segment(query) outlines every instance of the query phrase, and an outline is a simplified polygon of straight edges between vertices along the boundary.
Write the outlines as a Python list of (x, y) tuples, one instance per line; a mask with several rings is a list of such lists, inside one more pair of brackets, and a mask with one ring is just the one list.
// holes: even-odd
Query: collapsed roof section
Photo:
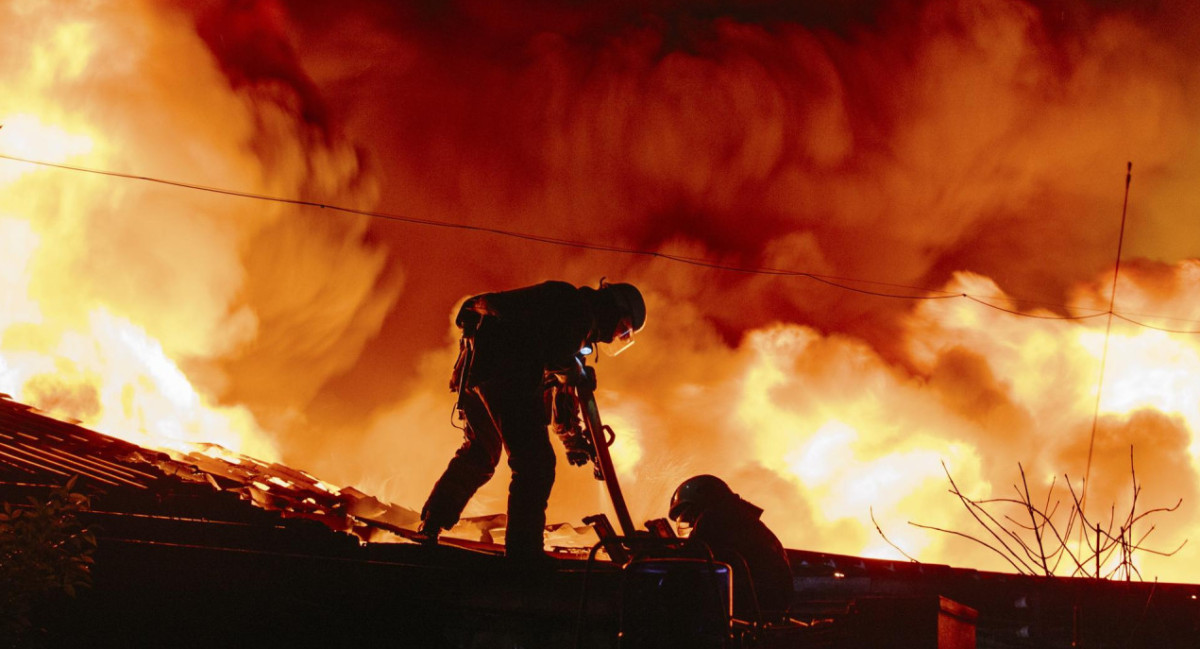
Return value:
[[(319, 522), (333, 531), (353, 535), (362, 543), (404, 542), (404, 531), (414, 529), (420, 514), (408, 508), (385, 502), (354, 487), (337, 487), (301, 470), (239, 454), (215, 444), (197, 444), (191, 452), (149, 449), (75, 424), (53, 419), (0, 393), (0, 499), (12, 500), (30, 489), (53, 487), (77, 475), (79, 488), (92, 492), (96, 516), (161, 516), (232, 522), (264, 522), (263, 511), (279, 517)], [(506, 515), (499, 514), (465, 518), (445, 536), (446, 540), (485, 549), (502, 544)], [(562, 523), (546, 528), (547, 544), (565, 555), (583, 554), (597, 540), (592, 529)]]
[[(276, 463), (268, 463), (232, 452), (214, 444), (201, 444), (189, 453), (148, 449), (74, 424), (49, 418), (5, 395), (0, 395), (0, 485), (4, 490), (57, 485), (76, 475), (79, 487), (100, 494), (95, 509), (117, 514), (169, 515), (233, 521), (258, 517), (251, 509), (235, 504), (238, 500), (252, 503), (257, 509), (278, 513), (280, 517), (317, 521), (336, 531), (352, 534), (365, 542), (389, 537), (386, 528), (411, 526), (419, 518), (415, 511), (379, 500), (352, 487), (338, 488), (303, 471)], [(138, 501), (154, 502), (161, 507), (137, 507)]]

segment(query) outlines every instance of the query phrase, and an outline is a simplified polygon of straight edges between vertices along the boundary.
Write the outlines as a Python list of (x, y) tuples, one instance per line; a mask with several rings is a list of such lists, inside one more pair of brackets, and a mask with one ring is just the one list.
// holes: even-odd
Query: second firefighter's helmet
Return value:
[(681, 483), (672, 496), (669, 512), (669, 516), (671, 520), (689, 525), (693, 525), (701, 514), (718, 502), (732, 494), (731, 488), (722, 480), (712, 475), (705, 474), (692, 477)]

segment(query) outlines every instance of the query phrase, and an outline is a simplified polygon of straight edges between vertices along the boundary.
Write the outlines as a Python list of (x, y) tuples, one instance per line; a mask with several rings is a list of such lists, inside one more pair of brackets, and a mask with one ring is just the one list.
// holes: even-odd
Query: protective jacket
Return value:
[[(577, 288), (566, 282), (549, 281), (534, 286), (502, 292), (486, 293), (468, 299), (459, 311), (455, 324), (464, 330), (464, 335), (473, 337), (473, 355), (466, 373), (466, 388), (474, 387), (499, 378), (511, 381), (541, 383), (545, 370), (563, 367), (570, 363), (583, 345), (594, 340), (597, 319), (591, 302), (584, 297), (584, 292), (594, 292), (590, 287)], [(457, 372), (451, 382), (461, 378)]]
[[(768, 621), (781, 618), (789, 607), (793, 593), (792, 573), (786, 553), (779, 539), (760, 519), (763, 510), (731, 492), (700, 514), (689, 537), (693, 541), (703, 542), (710, 548), (717, 560), (730, 564), (734, 577), (734, 613), (739, 619), (756, 620), (761, 612), (763, 620)], [(753, 604), (757, 598), (757, 610)]]

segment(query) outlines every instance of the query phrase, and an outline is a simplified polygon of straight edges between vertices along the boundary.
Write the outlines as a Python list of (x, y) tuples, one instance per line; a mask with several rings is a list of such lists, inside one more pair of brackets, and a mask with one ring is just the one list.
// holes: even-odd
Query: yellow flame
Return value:
[[(686, 477), (692, 456), (708, 453), (711, 465), (762, 479), (743, 488), (751, 499), (778, 496), (769, 510), (789, 546), (892, 557), (897, 554), (874, 534), (867, 513), (873, 510), (894, 541), (927, 560), (960, 563), (938, 536), (906, 525), (911, 520), (952, 528), (962, 519), (941, 471), (943, 461), (970, 492), (984, 498), (1013, 481), (1017, 461), (1034, 462), (1043, 490), (1052, 476), (1079, 475), (1099, 385), (1101, 414), (1114, 429), (1140, 410), (1154, 410), (1180, 422), (1188, 456), (1175, 475), (1149, 475), (1161, 487), (1193, 494), (1199, 464), (1200, 350), (1194, 337), (1120, 326), (1107, 339), (1099, 321), (1035, 320), (955, 298), (916, 305), (903, 335), (909, 368), (882, 358), (865, 343), (786, 324), (748, 333), (736, 351), (716, 343), (674, 350), (670, 368), (653, 377), (669, 388), (627, 398), (602, 410), (619, 437), (610, 450), (620, 476), (646, 476), (630, 499), (649, 503), (648, 486), (664, 466)], [(234, 250), (241, 241), (222, 236), (221, 209), (188, 211), (149, 191), (124, 201), (139, 189), (0, 159), (0, 389), (48, 411), (149, 446), (199, 451), (250, 468), (279, 457), (247, 409), (219, 404), (183, 370), (190, 355), (212, 346), (236, 347), (255, 326), (253, 314), (240, 313), (203, 334), (180, 334), (180, 327), (148, 323), (164, 310), (147, 295), (142, 311), (89, 288), (88, 247), (113, 227), (124, 227), (153, 254), (180, 254), (186, 246), (158, 251), (157, 224), (189, 220), (204, 222), (196, 231), (218, 240), (212, 249)], [(236, 155), (250, 138), (248, 126), (195, 118), (215, 105), (240, 107), (244, 98), (186, 94), (180, 120), (153, 121), (154, 137), (139, 141), (128, 119), (115, 134), (111, 113), (143, 111), (160, 103), (132, 101), (142, 89), (128, 82), (162, 71), (133, 69), (149, 55), (150, 28), (133, 3), (79, 3), (66, 12), (49, 3), (30, 0), (14, 4), (16, 15), (39, 14), (31, 34), (0, 73), (0, 153), (52, 162), (123, 170), (152, 157), (171, 124), (183, 122), (205, 134), (235, 130), (225, 144), (194, 145), (168, 162), (171, 170), (187, 169), (203, 180), (251, 177), (259, 169)], [(653, 456), (654, 434), (672, 426), (669, 393), (681, 381), (695, 381), (698, 394), (713, 395), (720, 421), (702, 422), (675, 411), (695, 431), (676, 458)], [(445, 428), (442, 402), (431, 398), (379, 430), (379, 438), (396, 439), (395, 429)], [(196, 298), (215, 290), (217, 310), (228, 307), (240, 279), (240, 269), (214, 271), (214, 281), (197, 280)], [(995, 282), (979, 275), (959, 274), (946, 290), (986, 297), (1013, 309)], [(1174, 300), (1129, 290), (1120, 299), (1152, 314)], [(398, 473), (393, 463), (366, 452), (352, 463), (386, 475)], [(733, 365), (716, 385), (705, 383), (713, 357)], [(638, 363), (653, 351), (651, 341), (622, 356), (620, 363)], [(690, 362), (701, 369), (684, 379), (667, 375)], [(1170, 528), (1181, 538), (1200, 529), (1189, 521)], [(441, 467), (405, 466), (401, 474), (435, 472)], [(1156, 461), (1171, 460), (1177, 449), (1164, 443)], [(1107, 296), (1080, 298), (1080, 305), (1107, 304)], [(1196, 558), (1176, 574), (1200, 575)], [(305, 165), (301, 155), (278, 155), (285, 164)], [(141, 219), (133, 223), (116, 218), (136, 208)], [(415, 489), (426, 489), (436, 475), (421, 476)], [(661, 516), (663, 499), (642, 508)], [(428, 384), (445, 385), (442, 366)], [(337, 495), (334, 486), (315, 480), (316, 487)], [(291, 484), (273, 477), (258, 487)], [(494, 491), (504, 491), (504, 477), (496, 476)], [(445, 457), (459, 442), (449, 435)], [(188, 51), (211, 63), (209, 52)], [(167, 323), (191, 325), (185, 315)], [(1108, 346), (1103, 382), (1099, 366)], [(1110, 446), (1128, 450), (1123, 437)], [(1105, 504), (1112, 494), (1091, 495)]]
[[(1117, 333), (1110, 335), (1107, 345), (1108, 352), (1103, 390), (1100, 401), (1101, 412), (1121, 415), (1141, 409), (1154, 409), (1168, 415), (1183, 417), (1191, 431), (1200, 430), (1200, 401), (1194, 396), (1200, 393), (1200, 351), (1194, 345), (1164, 331), (1145, 329), (1131, 333)], [(1080, 345), (1095, 358), (1101, 358), (1105, 344), (1103, 332), (1091, 330), (1080, 333)], [(1198, 440), (1193, 440), (1190, 450), (1198, 458)]]
[[(71, 133), (59, 126), (46, 124), (35, 115), (23, 113), (0, 116), (0, 142), (3, 152), (13, 156), (54, 163), (63, 163), (74, 157), (90, 153), (94, 145), (93, 137)], [(0, 188), (5, 188), (23, 176), (38, 169), (35, 165), (6, 162), (0, 169)]]
[(636, 420), (624, 413), (618, 408), (612, 408), (605, 411), (604, 416), (604, 424), (612, 428), (615, 434), (613, 442), (608, 448), (614, 467), (618, 474), (627, 475), (636, 472), (639, 463), (642, 459), (643, 453), (642, 448), (639, 442), (640, 430), (635, 424)]
[[(196, 389), (176, 361), (189, 347), (176, 340), (171, 352), (121, 305), (104, 297), (103, 282), (120, 283), (124, 276), (117, 268), (91, 268), (90, 264), (115, 262), (110, 258), (97, 262), (89, 255), (95, 239), (126, 225), (121, 217), (127, 190), (96, 178), (9, 160), (0, 160), (0, 389), (49, 413), (148, 446), (187, 452), (198, 442), (211, 442), (273, 460), (279, 455), (246, 409), (219, 405)], [(118, 166), (118, 156), (137, 151), (141, 143), (112, 131), (107, 111), (117, 111), (125, 98), (153, 91), (148, 82), (145, 87), (127, 83), (153, 39), (139, 39), (152, 24), (140, 7), (98, 4), (78, 5), (62, 12), (35, 1), (12, 6), (19, 24), (5, 26), (11, 32), (25, 30), (29, 40), (20, 48), (5, 51), (24, 60), (12, 60), (0, 76), (6, 90), (0, 97), (0, 153), (39, 161), (109, 168)], [(151, 224), (175, 218), (169, 205), (137, 204)], [(154, 256), (155, 249), (130, 251)], [(152, 305), (155, 297), (147, 295), (143, 302)]]

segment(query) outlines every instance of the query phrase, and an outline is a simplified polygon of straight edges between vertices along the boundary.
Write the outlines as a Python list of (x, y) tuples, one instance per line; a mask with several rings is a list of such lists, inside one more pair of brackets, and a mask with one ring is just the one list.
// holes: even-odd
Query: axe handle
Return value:
[(609, 452), (604, 426), (601, 421), (592, 388), (589, 381), (584, 381), (575, 388), (586, 427), (594, 445), (598, 465), (612, 502), (623, 536), (633, 537), (636, 531), (622, 493)]

